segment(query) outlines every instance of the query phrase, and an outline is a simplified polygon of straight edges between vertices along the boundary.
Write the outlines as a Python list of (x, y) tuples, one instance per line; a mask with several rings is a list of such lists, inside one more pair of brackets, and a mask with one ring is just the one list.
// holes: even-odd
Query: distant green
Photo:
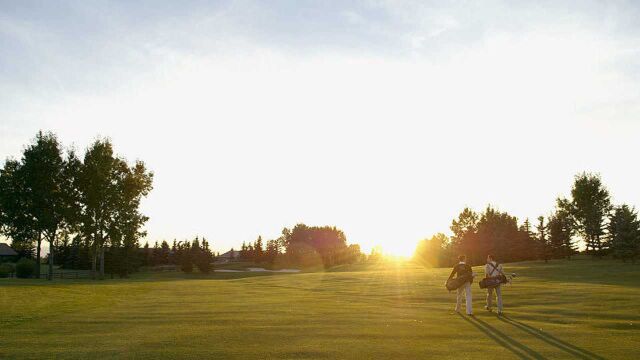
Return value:
[(38, 280), (0, 279), (0, 359), (119, 359), (447, 359), (640, 359), (640, 266), (605, 260), (578, 259), (569, 261), (533, 262), (505, 265), (505, 271), (519, 273), (514, 283), (503, 290), (507, 318), (499, 318), (483, 309), (484, 293), (473, 283), (475, 319), (453, 313), (454, 295), (443, 288), (449, 269), (426, 269), (409, 265), (347, 266), (327, 272), (288, 274), (224, 273), (202, 276), (177, 273), (141, 273), (128, 280)]

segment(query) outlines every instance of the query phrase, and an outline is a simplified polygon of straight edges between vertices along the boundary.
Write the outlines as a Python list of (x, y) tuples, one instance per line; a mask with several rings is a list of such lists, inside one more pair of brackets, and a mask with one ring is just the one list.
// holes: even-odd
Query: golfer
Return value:
[(472, 268), (466, 264), (466, 256), (461, 254), (458, 258), (459, 262), (452, 270), (449, 279), (451, 279), (455, 274), (457, 278), (465, 277), (470, 279), (457, 289), (456, 306), (455, 311), (459, 313), (462, 300), (463, 292), (466, 302), (466, 315), (473, 315), (472, 307), (472, 303), (471, 282), (473, 278)]
[[(491, 288), (487, 288), (487, 294), (485, 310), (492, 311), (494, 289), (497, 299), (497, 305), (498, 315), (502, 314), (503, 309), (503, 305), (501, 293), (501, 285), (499, 284), (495, 287)], [(503, 275), (502, 265), (497, 263), (494, 259), (492, 255), (487, 255), (487, 263), (485, 266), (485, 277), (487, 278), (498, 277)]]

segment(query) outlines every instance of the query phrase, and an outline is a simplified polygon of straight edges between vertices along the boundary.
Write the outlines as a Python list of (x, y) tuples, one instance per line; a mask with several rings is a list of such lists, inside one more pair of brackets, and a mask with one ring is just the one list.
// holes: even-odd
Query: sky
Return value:
[(450, 222), (466, 205), (480, 211), (489, 204), (523, 219), (551, 213), (556, 197), (568, 195), (574, 175), (582, 171), (599, 172), (616, 202), (640, 205), (638, 154), (640, 129), (640, 4), (632, 2), (570, 1), (188, 1), (0, 1), (0, 158), (17, 157), (39, 129), (56, 132), (63, 143), (82, 152), (96, 137), (110, 137), (117, 153), (130, 161), (141, 159), (155, 173), (154, 188), (141, 208), (150, 218), (146, 226), (149, 242), (205, 236), (220, 253), (257, 237), (276, 238), (283, 228), (302, 222), (311, 225), (334, 225), (344, 230), (350, 243), (360, 243), (366, 252), (376, 245), (393, 254), (409, 254), (419, 240), (439, 232), (449, 233)]

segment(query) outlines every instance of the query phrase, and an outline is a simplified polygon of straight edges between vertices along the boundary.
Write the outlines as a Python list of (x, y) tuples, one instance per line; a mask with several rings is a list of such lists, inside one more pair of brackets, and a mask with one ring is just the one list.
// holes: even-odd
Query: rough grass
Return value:
[(582, 260), (524, 263), (507, 265), (504, 270), (520, 274), (514, 284), (503, 290), (507, 316), (500, 318), (483, 310), (484, 294), (473, 284), (475, 319), (452, 313), (454, 295), (444, 291), (443, 283), (448, 273), (448, 269), (426, 269), (410, 266), (350, 266), (329, 272), (289, 274), (221, 273), (208, 276), (173, 273), (146, 273), (127, 280), (57, 280), (51, 283), (44, 280), (0, 279), (0, 359), (59, 359), (114, 358), (163, 359), (266, 359), (413, 359), (424, 358), (495, 359), (640, 359), (640, 267), (613, 261)]

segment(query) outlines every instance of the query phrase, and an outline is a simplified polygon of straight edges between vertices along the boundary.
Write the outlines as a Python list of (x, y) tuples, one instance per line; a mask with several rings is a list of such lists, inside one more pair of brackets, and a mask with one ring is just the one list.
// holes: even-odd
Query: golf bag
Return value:
[(492, 288), (494, 288), (502, 284), (506, 284), (508, 281), (507, 277), (504, 275), (498, 275), (500, 276), (485, 278), (479, 281), (479, 285), (481, 289)]
[(472, 275), (468, 275), (466, 276), (462, 276), (454, 278), (448, 279), (445, 285), (448, 291), (451, 291), (456, 290), (462, 286), (467, 282), (473, 282), (473, 277)]
[(494, 288), (502, 284), (505, 284), (509, 282), (509, 280), (505, 274), (495, 265), (492, 264), (494, 263), (490, 263), (491, 266), (501, 274), (497, 276), (489, 277), (485, 278), (478, 282), (481, 289), (492, 288)]

